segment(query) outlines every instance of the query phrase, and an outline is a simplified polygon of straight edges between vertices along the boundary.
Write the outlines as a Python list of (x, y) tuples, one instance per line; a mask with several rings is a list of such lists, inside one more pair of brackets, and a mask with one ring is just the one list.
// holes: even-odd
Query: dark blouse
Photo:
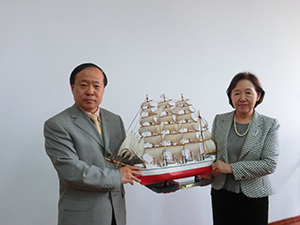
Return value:
[[(239, 159), (240, 154), (245, 141), (247, 134), (245, 136), (241, 137), (239, 136), (235, 133), (233, 123), (232, 123), (227, 142), (228, 154), (229, 163), (233, 163), (238, 161)], [(227, 174), (227, 177), (224, 185), (223, 188), (224, 189), (228, 191), (236, 193), (240, 193), (240, 185), (239, 181), (235, 180), (233, 174)], [(239, 134), (243, 134), (247, 129), (249, 124), (242, 124), (236, 123), (236, 127)]]

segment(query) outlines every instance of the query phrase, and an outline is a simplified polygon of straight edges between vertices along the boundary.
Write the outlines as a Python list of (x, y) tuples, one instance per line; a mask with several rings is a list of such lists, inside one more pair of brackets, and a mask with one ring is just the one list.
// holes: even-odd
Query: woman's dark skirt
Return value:
[(227, 191), (223, 189), (219, 190), (211, 189), (212, 204), (213, 216), (214, 225), (268, 225), (268, 206), (269, 202), (268, 197), (258, 198), (250, 198), (246, 196), (242, 193), (235, 193)]

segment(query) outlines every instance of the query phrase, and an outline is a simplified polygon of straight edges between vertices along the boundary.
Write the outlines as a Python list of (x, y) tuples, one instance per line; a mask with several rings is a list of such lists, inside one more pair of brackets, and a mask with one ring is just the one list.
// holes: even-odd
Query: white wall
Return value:
[[(71, 105), (73, 101), (68, 83), (69, 75), (73, 68), (80, 63), (90, 61), (100, 65), (108, 75), (109, 81), (102, 106), (121, 115), (127, 128), (137, 111), (146, 94), (159, 101), (159, 96), (164, 93), (170, 98), (179, 99), (181, 92), (190, 99), (194, 105), (211, 124), (215, 114), (232, 110), (227, 101), (225, 91), (232, 77), (240, 71), (252, 71), (259, 77), (266, 92), (265, 100), (257, 109), (260, 113), (278, 118), (281, 124), (280, 135), (280, 143), (281, 153), (278, 168), (272, 177), (278, 193), (270, 198), (270, 222), (300, 214), (300, 178), (299, 129), (300, 93), (299, 89), (300, 53), (300, 2), (296, 0), (274, 1), (233, 0), (221, 1), (187, 0), (183, 1), (163, 0), (141, 1), (137, 0), (121, 1), (54, 0), (50, 1), (14, 0), (0, 2), (0, 65), (1, 71), (0, 150), (0, 225), (25, 225), (55, 224), (57, 219), (58, 181), (54, 170), (44, 150), (43, 124), (46, 119)], [(211, 224), (210, 187), (188, 189), (169, 194), (157, 194), (136, 183), (134, 186), (126, 185), (128, 225), (150, 224)]]

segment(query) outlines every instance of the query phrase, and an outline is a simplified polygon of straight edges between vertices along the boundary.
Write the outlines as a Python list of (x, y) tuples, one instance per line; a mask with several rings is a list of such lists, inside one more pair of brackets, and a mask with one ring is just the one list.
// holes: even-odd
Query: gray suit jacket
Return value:
[(105, 157), (110, 157), (119, 147), (125, 136), (124, 125), (122, 120), (119, 116), (101, 108), (101, 120), (103, 139), (99, 134), (96, 128), (89, 118), (74, 104), (73, 106), (46, 121), (44, 127), (45, 145), (46, 151), (52, 162), (58, 174), (60, 182), (59, 216), (58, 221), (58, 225), (81, 225), (85, 224), (92, 225), (111, 225), (112, 214), (114, 210), (116, 220), (118, 225), (126, 224), (126, 217), (124, 193), (124, 189), (121, 183), (121, 176), (119, 170), (116, 169), (114, 164), (105, 160)]
[[(276, 168), (279, 154), (279, 144), (278, 131), (280, 126), (277, 120), (275, 119), (264, 116), (255, 111), (252, 121), (250, 129), (248, 133), (238, 161), (231, 164), (233, 172), (234, 178), (240, 182), (241, 186), (241, 190), (246, 196), (254, 198), (263, 197), (273, 194), (275, 192), (268, 175), (274, 172)], [(221, 160), (229, 164), (228, 157), (227, 141), (230, 129), (233, 121), (234, 111), (233, 112), (217, 115), (214, 120), (212, 131), (212, 136), (217, 148), (217, 160)], [(218, 190), (222, 188), (226, 179), (226, 174), (219, 173), (213, 178), (213, 182), (212, 184), (213, 188)]]

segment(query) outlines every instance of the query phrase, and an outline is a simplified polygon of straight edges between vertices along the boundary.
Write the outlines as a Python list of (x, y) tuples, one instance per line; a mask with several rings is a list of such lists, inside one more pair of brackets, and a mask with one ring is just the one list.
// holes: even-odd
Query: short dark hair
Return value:
[(70, 78), (70, 84), (73, 85), (75, 84), (75, 79), (77, 74), (84, 69), (90, 67), (95, 67), (99, 69), (102, 73), (104, 77), (103, 83), (104, 81), (104, 85), (105, 87), (108, 83), (107, 77), (103, 70), (100, 67), (93, 63), (83, 63), (79, 65), (75, 68), (74, 69), (71, 73)]
[(235, 87), (237, 83), (241, 80), (249, 80), (254, 85), (256, 92), (261, 94), (260, 98), (256, 103), (254, 107), (254, 108), (262, 102), (264, 98), (265, 92), (261, 86), (261, 85), (258, 79), (254, 74), (247, 72), (241, 72), (234, 76), (234, 77), (231, 81), (229, 86), (227, 90), (227, 95), (231, 106), (234, 107), (231, 98), (231, 93), (232, 91)]

